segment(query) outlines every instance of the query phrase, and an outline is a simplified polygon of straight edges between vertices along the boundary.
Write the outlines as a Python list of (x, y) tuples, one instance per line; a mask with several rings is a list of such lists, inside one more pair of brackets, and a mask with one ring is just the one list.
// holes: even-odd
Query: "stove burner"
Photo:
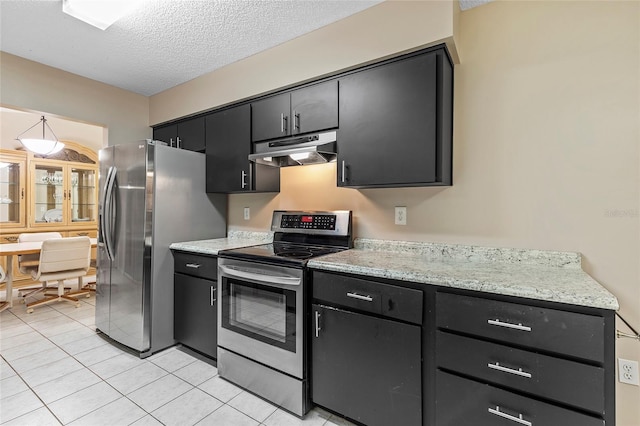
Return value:
[(326, 247), (310, 246), (286, 243), (282, 244), (274, 243), (274, 254), (277, 256), (303, 260), (329, 253), (335, 251)]
[(285, 251), (283, 252), (276, 253), (277, 256), (291, 258), (302, 259), (306, 259), (311, 257), (315, 254), (309, 251)]

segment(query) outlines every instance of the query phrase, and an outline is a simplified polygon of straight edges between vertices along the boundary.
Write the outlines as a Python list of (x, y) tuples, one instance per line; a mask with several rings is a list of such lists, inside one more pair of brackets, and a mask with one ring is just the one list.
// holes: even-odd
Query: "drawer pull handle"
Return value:
[(210, 289), (210, 306), (214, 306), (216, 300), (215, 296), (216, 288), (215, 286), (211, 286)]
[(369, 302), (373, 302), (373, 298), (371, 296), (367, 295), (366, 296), (351, 292), (347, 292), (346, 294), (347, 296), (352, 298)]
[(197, 269), (200, 268), (201, 265), (200, 264), (192, 263), (187, 263), (185, 266), (189, 268)]
[(526, 426), (533, 426), (532, 422), (523, 419), (523, 415), (521, 414), (517, 417), (508, 414), (500, 411), (500, 407), (498, 406), (497, 405), (495, 409), (491, 408), (488, 408), (488, 412), (490, 413), (498, 416)]
[(521, 323), (517, 324), (507, 323), (508, 322), (503, 322), (497, 319), (493, 320), (489, 319), (487, 322), (491, 325), (497, 326), (514, 329), (522, 331), (526, 331), (529, 332), (532, 330), (531, 327), (522, 325)]
[(532, 374), (524, 371), (520, 368), (518, 370), (502, 366), (497, 362), (494, 364), (489, 363), (488, 366), (489, 368), (500, 371), (516, 375), (528, 378), (532, 378)]

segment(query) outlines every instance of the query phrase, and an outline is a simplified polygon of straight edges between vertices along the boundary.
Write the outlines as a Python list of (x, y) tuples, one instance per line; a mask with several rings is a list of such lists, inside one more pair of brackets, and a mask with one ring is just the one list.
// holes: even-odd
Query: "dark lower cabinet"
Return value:
[(208, 193), (259, 192), (278, 192), (280, 188), (280, 172), (279, 168), (253, 163), (247, 159), (251, 151), (251, 108), (248, 103), (208, 115), (206, 119), (206, 189)]
[(436, 333), (435, 347), (436, 357), (436, 426), (530, 425), (596, 426), (615, 425), (614, 315), (612, 311), (485, 295), (471, 292), (455, 293), (441, 290), (436, 293), (435, 317)]
[(314, 304), (312, 310), (313, 329), (311, 336), (311, 394), (314, 403), (369, 426), (401, 425), (405, 426), (422, 425), (421, 358), (421, 327), (367, 315)]
[(213, 358), (217, 358), (217, 293), (216, 286), (218, 282), (177, 273), (174, 278), (175, 282), (174, 309), (174, 338), (182, 344)]
[(438, 396), (436, 402), (436, 426), (515, 426), (519, 425), (532, 426), (605, 426), (604, 420), (513, 393), (479, 382), (441, 371), (437, 371), (436, 376), (436, 387)]
[(174, 339), (182, 344), (213, 358), (217, 358), (217, 257), (174, 251)]

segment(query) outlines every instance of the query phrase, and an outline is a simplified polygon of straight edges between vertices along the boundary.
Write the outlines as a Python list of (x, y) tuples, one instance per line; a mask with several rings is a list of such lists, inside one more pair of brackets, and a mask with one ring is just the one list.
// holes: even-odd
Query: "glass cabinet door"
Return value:
[(83, 168), (71, 167), (70, 178), (71, 188), (69, 192), (71, 209), (70, 219), (70, 223), (95, 222), (97, 215), (97, 198), (96, 185), (97, 181), (96, 170), (82, 169)]
[(32, 196), (33, 207), (31, 221), (33, 225), (39, 225), (54, 224), (59, 226), (65, 223), (65, 206), (68, 196), (66, 186), (64, 169), (63, 165), (35, 164), (33, 175), (34, 180), (33, 185), (34, 190)]
[(26, 160), (3, 155), (0, 159), (0, 224), (4, 228), (18, 228), (26, 226), (25, 215), (26, 208), (25, 204)]

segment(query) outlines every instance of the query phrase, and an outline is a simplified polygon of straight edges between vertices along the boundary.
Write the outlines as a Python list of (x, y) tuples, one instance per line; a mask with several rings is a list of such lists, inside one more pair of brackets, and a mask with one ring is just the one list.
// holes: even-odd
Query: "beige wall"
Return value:
[[(353, 209), (356, 236), (365, 237), (576, 251), (584, 254), (584, 269), (619, 298), (622, 315), (640, 329), (640, 149), (640, 31), (640, 2), (588, 1), (498, 1), (460, 13), (455, 39), (462, 63), (455, 68), (454, 187), (446, 188), (356, 190), (335, 188), (335, 164), (281, 169), (281, 193), (232, 195), (229, 199), (229, 227), (235, 229), (267, 230), (273, 209)], [(158, 122), (236, 100), (356, 63), (428, 43), (439, 31), (429, 32), (427, 8), (445, 6), (437, 2), (387, 2), (352, 17), (151, 98), (151, 122)], [(617, 385), (618, 426), (640, 426), (639, 387)], [(617, 356), (638, 360), (640, 356), (639, 342), (617, 341)], [(408, 206), (408, 226), (393, 225), (393, 206)], [(251, 220), (243, 221), (242, 207), (251, 207)]]
[(152, 132), (148, 126), (149, 98), (54, 68), (18, 57), (4, 52), (0, 52), (0, 104), (4, 106), (40, 112), (104, 127), (108, 130), (108, 141), (110, 145), (151, 137)]
[(457, 3), (446, 1), (387, 1), (328, 26), (195, 79), (191, 81), (150, 97), (150, 121), (152, 125), (230, 103), (300, 82), (308, 80), (403, 51), (438, 43), (447, 43), (452, 46), (452, 56), (457, 55), (453, 41), (455, 35), (454, 22)]

